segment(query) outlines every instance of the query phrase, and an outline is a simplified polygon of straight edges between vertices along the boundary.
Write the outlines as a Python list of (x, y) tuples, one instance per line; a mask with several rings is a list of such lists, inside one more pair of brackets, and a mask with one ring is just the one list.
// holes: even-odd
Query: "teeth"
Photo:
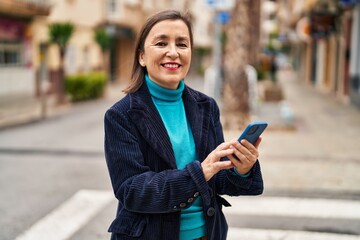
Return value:
[(164, 64), (165, 67), (170, 68), (177, 68), (180, 66), (177, 64)]

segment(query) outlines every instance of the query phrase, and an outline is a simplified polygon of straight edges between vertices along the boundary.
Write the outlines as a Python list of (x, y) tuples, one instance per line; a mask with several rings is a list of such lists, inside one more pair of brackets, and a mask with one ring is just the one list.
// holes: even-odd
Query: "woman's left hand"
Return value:
[(261, 141), (261, 137), (259, 137), (259, 138), (253, 146), (251, 143), (246, 140), (241, 140), (240, 144), (237, 140), (234, 144), (229, 147), (234, 150), (234, 154), (237, 158), (236, 159), (233, 155), (229, 155), (228, 157), (235, 167), (238, 173), (243, 174), (247, 174), (251, 169), (257, 160), (259, 156), (258, 147)]

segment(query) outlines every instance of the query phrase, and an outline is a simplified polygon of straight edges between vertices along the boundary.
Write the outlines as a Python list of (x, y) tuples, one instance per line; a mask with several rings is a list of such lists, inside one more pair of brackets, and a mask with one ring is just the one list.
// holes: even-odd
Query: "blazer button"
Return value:
[(210, 217), (214, 216), (215, 212), (215, 209), (212, 207), (210, 207), (207, 211), (207, 215)]
[(180, 206), (182, 208), (186, 207), (186, 203), (181, 203)]
[(195, 192), (194, 196), (195, 198), (199, 196), (199, 192)]
[(192, 198), (190, 198), (186, 201), (189, 203), (193, 202), (194, 199)]

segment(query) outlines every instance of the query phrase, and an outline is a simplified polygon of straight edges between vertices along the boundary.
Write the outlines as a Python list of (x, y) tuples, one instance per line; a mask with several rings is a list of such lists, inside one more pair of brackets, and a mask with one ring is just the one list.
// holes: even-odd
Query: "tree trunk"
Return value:
[(65, 83), (64, 63), (65, 55), (65, 48), (60, 47), (60, 64), (58, 72), (58, 77), (56, 80), (56, 86), (57, 100), (57, 104), (60, 105), (65, 103), (66, 102)]
[(110, 75), (110, 50), (108, 49), (104, 50), (103, 51), (103, 70), (105, 73), (108, 79), (109, 79)]
[(237, 0), (231, 16), (231, 19), (226, 30), (227, 38), (224, 55), (224, 86), (223, 109), (223, 118), (224, 128), (231, 129), (242, 129), (248, 122), (250, 117), (249, 114), (248, 86), (247, 77), (245, 71), (245, 66), (248, 64), (255, 66), (257, 59), (259, 44), (260, 3), (260, 0)]

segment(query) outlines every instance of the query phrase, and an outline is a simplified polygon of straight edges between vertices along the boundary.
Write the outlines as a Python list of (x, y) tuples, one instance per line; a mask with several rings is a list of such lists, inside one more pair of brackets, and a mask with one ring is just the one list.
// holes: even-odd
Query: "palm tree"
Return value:
[(103, 71), (107, 74), (109, 73), (109, 50), (111, 46), (111, 40), (109, 36), (105, 30), (103, 29), (96, 29), (95, 32), (94, 38), (97, 43), (100, 47), (102, 51), (103, 62), (102, 67)]
[(72, 35), (74, 30), (74, 27), (72, 23), (54, 23), (49, 25), (49, 39), (51, 43), (55, 43), (59, 48), (60, 54), (60, 60), (59, 75), (58, 80), (57, 78), (55, 82), (57, 95), (57, 104), (61, 104), (65, 102), (65, 98), (64, 77), (64, 58), (68, 42)]
[(247, 122), (249, 118), (248, 84), (245, 72), (245, 65), (249, 64), (255, 66), (257, 59), (259, 44), (260, 2), (260, 0), (237, 0), (231, 15), (231, 19), (226, 30), (226, 40), (224, 54), (224, 81), (223, 104), (224, 128), (242, 128)]

